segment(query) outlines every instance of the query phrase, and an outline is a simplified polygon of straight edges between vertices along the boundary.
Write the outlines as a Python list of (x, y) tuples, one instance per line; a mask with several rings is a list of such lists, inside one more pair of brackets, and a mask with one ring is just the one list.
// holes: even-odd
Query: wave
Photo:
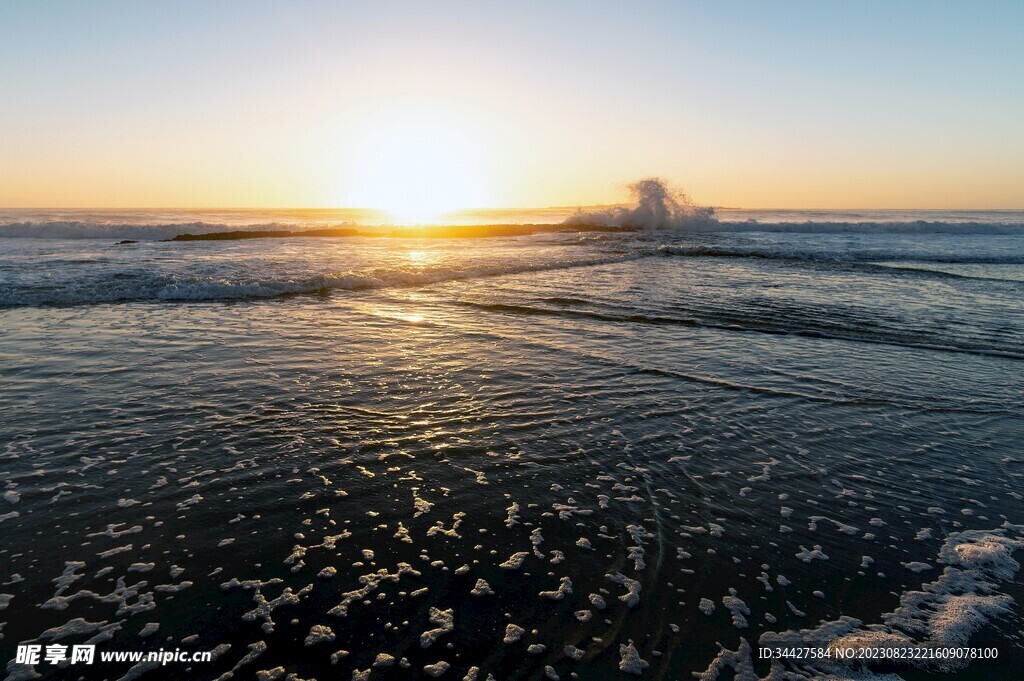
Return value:
[[(244, 263), (228, 264), (221, 271), (197, 272), (174, 272), (127, 264), (99, 270), (90, 268), (100, 262), (96, 258), (51, 260), (50, 266), (80, 265), (85, 268), (64, 279), (50, 277), (0, 283), (0, 306), (72, 305), (140, 301), (204, 301), (278, 297), (287, 295), (325, 293), (334, 290), (353, 290), (425, 285), (464, 279), (596, 266), (655, 257), (698, 257), (753, 258), (873, 268), (906, 276), (935, 276), (944, 278), (997, 280), (1019, 285), (1017, 278), (1002, 279), (998, 272), (975, 276), (942, 270), (941, 264), (1024, 265), (1024, 255), (951, 255), (919, 254), (872, 250), (823, 250), (747, 245), (667, 245), (619, 243), (615, 250), (542, 262), (497, 261), (464, 268), (443, 267), (425, 270), (374, 268), (340, 272), (302, 272), (272, 274), (245, 269)], [(654, 322), (664, 321), (635, 318), (621, 321)], [(686, 322), (678, 318), (670, 321), (677, 324)], [(928, 268), (929, 263), (941, 268)]]
[(963, 254), (917, 253), (896, 250), (841, 248), (830, 250), (794, 247), (790, 246), (740, 245), (667, 245), (659, 247), (659, 252), (664, 256), (743, 258), (756, 258), (774, 260), (792, 260), (846, 263), (904, 262), (909, 263), (916, 262), (942, 264), (1024, 264), (1024, 253), (999, 255), (991, 254)]
[(923, 221), (847, 222), (843, 221), (801, 222), (762, 222), (753, 220), (738, 222), (715, 222), (705, 226), (697, 225), (687, 229), (696, 232), (740, 232), (755, 233), (759, 232), (780, 233), (827, 234), (879, 234), (886, 235), (919, 234), (978, 235), (1024, 235), (1024, 223), (1004, 223), (961, 221)]
[[(570, 228), (632, 230), (643, 232), (735, 233), (853, 234), (901, 235), (905, 234), (970, 235), (1024, 235), (1024, 223), (969, 221), (825, 221), (773, 222), (753, 220), (737, 221), (723, 221), (714, 216), (714, 208), (697, 206), (676, 200), (676, 204), (647, 201), (634, 208), (615, 207), (588, 211), (579, 210), (560, 224)], [(101, 239), (164, 240), (184, 234), (204, 234), (235, 231), (292, 231), (310, 228), (325, 228), (322, 224), (267, 222), (241, 225), (211, 222), (121, 223), (77, 221), (25, 221), (0, 224), (0, 238), (58, 239), (69, 240)], [(330, 223), (331, 228), (357, 228), (357, 223)]]
[(779, 315), (760, 317), (746, 315), (739, 311), (726, 314), (703, 311), (693, 311), (685, 316), (670, 316), (629, 311), (579, 309), (575, 304), (570, 307), (547, 307), (525, 304), (462, 302), (463, 306), (505, 314), (582, 319), (615, 323), (678, 326), (734, 332), (798, 337), (893, 346), (911, 349), (1000, 357), (1024, 361), (1024, 347), (1001, 346), (962, 339), (941, 337), (925, 331), (895, 330), (884, 330), (875, 326), (859, 328), (854, 324), (842, 325), (827, 323), (827, 317), (808, 314), (795, 323)]
[(0, 224), (0, 238), (70, 239), (118, 239), (157, 240), (170, 239), (181, 234), (205, 234), (230, 231), (270, 231), (295, 229), (296, 225), (291, 223), (271, 222), (257, 224), (231, 225), (224, 223), (194, 222), (179, 222), (159, 224), (133, 223), (115, 223), (80, 221), (52, 221), (40, 222), (28, 221)]
[(631, 208), (617, 206), (603, 209), (585, 211), (580, 209), (562, 223), (571, 226), (608, 227), (651, 231), (658, 230), (672, 231), (712, 229), (720, 225), (712, 207), (698, 205), (683, 191), (671, 188), (663, 179), (651, 177), (642, 179), (627, 186), (637, 203)]
[(1024, 235), (1024, 223), (990, 222), (966, 219), (944, 221), (928, 220), (855, 221), (841, 220), (762, 221), (751, 219), (740, 221), (721, 220), (713, 207), (698, 204), (682, 190), (672, 188), (667, 182), (651, 176), (628, 185), (636, 205), (629, 207), (618, 206), (589, 210), (579, 209), (562, 223), (568, 226), (618, 228), (649, 232), (656, 231), (709, 233), (730, 232), (763, 232), (825, 234), (893, 234)]
[(167, 302), (207, 301), (270, 298), (292, 295), (326, 293), (336, 290), (359, 290), (414, 286), (485, 277), (596, 266), (650, 257), (654, 251), (635, 251), (552, 262), (511, 264), (501, 263), (459, 269), (439, 268), (427, 271), (383, 270), (378, 269), (365, 272), (320, 273), (291, 277), (266, 277), (231, 274), (205, 276), (151, 272), (139, 269), (95, 275), (57, 283), (37, 284), (23, 283), (0, 286), (0, 307), (33, 306), (57, 306), (150, 301)]

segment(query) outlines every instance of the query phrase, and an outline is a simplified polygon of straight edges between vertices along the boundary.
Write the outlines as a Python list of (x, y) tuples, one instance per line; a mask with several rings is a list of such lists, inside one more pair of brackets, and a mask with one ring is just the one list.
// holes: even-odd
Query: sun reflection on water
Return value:
[(412, 250), (405, 253), (405, 259), (408, 265), (420, 268), (425, 268), (440, 261), (441, 257), (436, 251), (424, 250)]

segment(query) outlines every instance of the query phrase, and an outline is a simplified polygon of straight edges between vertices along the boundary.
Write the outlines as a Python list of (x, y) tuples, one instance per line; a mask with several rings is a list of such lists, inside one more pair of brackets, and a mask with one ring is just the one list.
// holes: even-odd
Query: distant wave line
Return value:
[[(240, 225), (203, 222), (172, 222), (157, 224), (96, 222), (90, 221), (22, 221), (0, 224), (0, 238), (61, 239), (164, 240), (187, 234), (209, 234), (221, 232), (302, 231), (325, 229), (325, 224), (274, 222)], [(721, 221), (688, 222), (679, 229), (661, 230), (688, 233), (737, 233), (878, 234), (1024, 235), (1024, 223), (916, 221), (868, 222), (793, 222)], [(569, 221), (562, 223), (532, 225), (537, 232), (609, 230), (615, 231), (654, 232), (635, 225), (601, 224), (616, 222), (594, 219), (588, 222)], [(424, 228), (395, 227), (396, 235), (413, 237), (435, 230), (453, 229), (466, 230), (466, 225), (438, 225)], [(375, 225), (362, 232), (362, 236), (389, 236), (392, 230)], [(365, 226), (349, 222), (340, 222), (329, 227), (357, 229)], [(527, 231), (528, 225), (518, 225), (519, 231)]]
[[(744, 246), (726, 247), (698, 245), (689, 246), (665, 245), (659, 249), (664, 256), (697, 257), (749, 258), (772, 260), (792, 260), (814, 262), (853, 263), (869, 264), (884, 262), (916, 262), (942, 264), (1024, 264), (1024, 254), (1014, 255), (959, 256), (935, 254), (920, 254), (892, 251), (845, 249), (839, 249), (832, 251), (792, 248), (773, 249), (754, 246)], [(899, 271), (909, 271), (909, 267)]]

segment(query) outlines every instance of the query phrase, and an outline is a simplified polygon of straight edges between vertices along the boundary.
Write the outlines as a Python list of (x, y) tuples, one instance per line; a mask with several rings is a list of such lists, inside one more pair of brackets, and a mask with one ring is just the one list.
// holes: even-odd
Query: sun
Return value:
[(405, 109), (380, 117), (349, 146), (346, 164), (349, 169), (344, 198), (345, 205), (382, 210), (391, 222), (398, 224), (424, 224), (438, 221), (447, 213), (462, 209), (484, 207), (491, 204), (484, 160), (484, 145), (471, 127), (449, 114), (435, 110)]

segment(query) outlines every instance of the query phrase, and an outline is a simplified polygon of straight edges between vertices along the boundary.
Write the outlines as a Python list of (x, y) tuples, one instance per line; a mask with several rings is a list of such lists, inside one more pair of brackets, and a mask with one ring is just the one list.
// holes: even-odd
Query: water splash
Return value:
[(714, 208), (697, 204), (681, 190), (672, 188), (666, 181), (654, 176), (633, 182), (628, 187), (636, 202), (634, 207), (615, 207), (602, 210), (585, 211), (580, 209), (566, 220), (564, 224), (575, 225), (614, 227), (634, 229), (675, 231), (710, 227), (718, 224)]

